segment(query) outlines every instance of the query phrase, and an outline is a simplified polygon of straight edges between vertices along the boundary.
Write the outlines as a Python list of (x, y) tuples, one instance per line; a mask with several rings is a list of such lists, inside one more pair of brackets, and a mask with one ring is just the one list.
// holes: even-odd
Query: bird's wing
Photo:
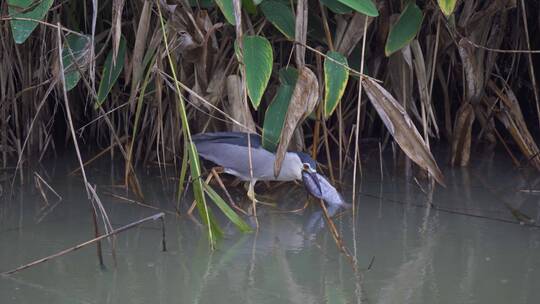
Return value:
[[(204, 143), (211, 144), (228, 144), (246, 147), (248, 146), (248, 133), (238, 132), (213, 132), (211, 133), (200, 133), (193, 136), (192, 137), (193, 142), (197, 145)], [(251, 133), (250, 135), (251, 143), (251, 148), (260, 148), (262, 145), (261, 137), (259, 135)]]

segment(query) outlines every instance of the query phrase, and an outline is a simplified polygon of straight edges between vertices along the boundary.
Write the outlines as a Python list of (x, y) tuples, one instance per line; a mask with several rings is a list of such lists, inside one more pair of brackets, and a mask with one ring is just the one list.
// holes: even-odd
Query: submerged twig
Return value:
[[(92, 239), (56, 253), (40, 259), (34, 261), (18, 267), (14, 269), (0, 273), (0, 275), (10, 275), (23, 270), (50, 260), (64, 255), (77, 250), (93, 243), (98, 242), (105, 238), (115, 235), (119, 233), (137, 226), (148, 221), (160, 219), (164, 220), (163, 219), (164, 215), (163, 211), (159, 213), (131, 223), (114, 230), (113, 230), (108, 233)], [(163, 236), (162, 245), (162, 250), (166, 251), (165, 235), (163, 222), (162, 223), (162, 238)]]
[(347, 258), (351, 264), (353, 268), (354, 272), (357, 272), (357, 266), (356, 259), (351, 255), (349, 251), (345, 246), (341, 237), (335, 225), (335, 224), (329, 215), (327, 209), (323, 200), (319, 199), (320, 204), (326, 221), (328, 224), (329, 229), (337, 246), (341, 253), (343, 253)]

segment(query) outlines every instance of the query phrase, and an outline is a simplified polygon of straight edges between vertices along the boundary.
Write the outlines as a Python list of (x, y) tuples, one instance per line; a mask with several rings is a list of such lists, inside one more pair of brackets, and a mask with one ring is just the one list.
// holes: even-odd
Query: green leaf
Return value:
[[(324, 100), (325, 102), (324, 113), (327, 119), (333, 112), (337, 106), (343, 95), (348, 81), (349, 75), (347, 67), (348, 67), (347, 59), (341, 54), (335, 51), (331, 51), (326, 54), (330, 58), (325, 58), (324, 65), (325, 93)], [(338, 62), (344, 65), (341, 65), (336, 62)], [(330, 59), (336, 60), (334, 62)]]
[(438, 0), (439, 7), (446, 17), (449, 17), (453, 12), (455, 8), (457, 0)]
[(423, 17), (422, 12), (414, 2), (410, 2), (405, 8), (396, 22), (390, 30), (385, 48), (385, 54), (388, 56), (402, 48), (411, 42), (417, 34), (422, 23)]
[(215, 0), (216, 3), (222, 12), (228, 22), (233, 25), (236, 25), (236, 22), (234, 12), (233, 0)]
[(294, 68), (286, 68), (279, 71), (281, 84), (272, 102), (268, 107), (265, 114), (262, 136), (262, 142), (263, 148), (273, 152), (276, 151), (290, 101), (295, 87), (298, 74), (297, 70)]
[(339, 2), (339, 0), (320, 0), (323, 4), (323, 5), (327, 7), (333, 12), (337, 14), (347, 14), (352, 12), (353, 11), (350, 7)]
[(298, 71), (297, 69), (292, 67), (288, 67), (288, 68), (281, 69), (279, 72), (279, 79), (282, 84), (291, 86), (295, 87), (298, 76)]
[(274, 0), (266, 0), (260, 4), (261, 11), (267, 19), (282, 33), (290, 40), (294, 40), (295, 36), (295, 18), (292, 11), (290, 7), (282, 2)]
[(101, 80), (98, 91), (98, 98), (97, 102), (95, 106), (97, 108), (101, 105), (106, 98), (119, 76), (123, 69), (125, 60), (126, 49), (126, 45), (124, 37), (122, 35), (120, 42), (118, 53), (116, 60), (116, 65), (113, 66), (113, 49), (108, 54), (104, 66)]
[(62, 55), (62, 60), (64, 68), (64, 74), (66, 85), (66, 90), (69, 91), (75, 87), (80, 79), (80, 74), (77, 68), (76, 64), (81, 65), (89, 49), (90, 39), (88, 36), (71, 34), (66, 37), (66, 41), (63, 48)]
[(195, 7), (206, 8), (206, 9), (215, 7), (214, 6), (214, 1), (212, 0), (189, 0), (188, 2), (191, 7)]
[(203, 183), (204, 190), (218, 207), (226, 216), (240, 231), (245, 232), (252, 232), (251, 228), (237, 213), (233, 211), (227, 203), (222, 199), (220, 195), (213, 190), (207, 183)]
[(190, 142), (192, 143), (187, 143), (190, 162), (190, 167), (191, 175), (193, 179), (193, 190), (199, 215), (203, 220), (208, 229), (208, 235), (210, 243), (213, 248), (217, 239), (221, 237), (223, 234), (216, 221), (211, 211), (208, 207), (206, 201), (203, 190), (203, 185), (198, 154), (194, 143)]
[(378, 17), (379, 13), (375, 5), (372, 0), (337, 0), (340, 2), (355, 10), (360, 13), (373, 17)]
[[(45, 17), (53, 2), (53, 0), (43, 0), (39, 1), (31, 0), (8, 0), (8, 12), (11, 17), (32, 19), (37, 20), (41, 20)], [(26, 20), (10, 20), (11, 29), (14, 40), (17, 44), (22, 44), (30, 35), (37, 26), (38, 22)]]
[(257, 5), (262, 1), (258, 1), (256, 4), (256, 1), (250, 0), (241, 0), (241, 7), (250, 14), (252, 15), (256, 15), (257, 13)]
[(261, 36), (245, 36), (243, 40), (243, 62), (245, 66), (246, 74), (247, 89), (252, 105), (257, 110), (271, 75), (273, 60), (273, 52), (270, 42), (265, 38)]

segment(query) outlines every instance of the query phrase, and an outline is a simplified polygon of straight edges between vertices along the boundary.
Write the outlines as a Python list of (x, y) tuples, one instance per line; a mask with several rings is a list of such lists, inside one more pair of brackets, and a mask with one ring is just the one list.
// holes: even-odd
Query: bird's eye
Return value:
[(306, 163), (303, 164), (303, 169), (306, 170), (310, 169), (310, 165)]

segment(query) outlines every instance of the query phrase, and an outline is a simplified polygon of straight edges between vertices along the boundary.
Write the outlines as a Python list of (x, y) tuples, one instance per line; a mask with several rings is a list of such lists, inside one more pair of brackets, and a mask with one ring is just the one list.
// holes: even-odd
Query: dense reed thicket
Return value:
[[(540, 127), (540, 100), (537, 83), (540, 15), (538, 1), (480, 1), (324, 0), (318, 1), (242, 0), (97, 1), (10, 0), (0, 3), (0, 167), (23, 166), (32, 160), (50, 156), (63, 147), (72, 147), (73, 138), (89, 149), (82, 149), (81, 163), (104, 151), (119, 150), (126, 164), (125, 183), (136, 193), (140, 192), (132, 167), (143, 164), (174, 163), (183, 182), (190, 166), (192, 176), (200, 174), (190, 133), (218, 130), (235, 130), (261, 133), (267, 148), (283, 154), (287, 149), (308, 151), (328, 165), (333, 180), (355, 159), (356, 153), (368, 139), (379, 138), (383, 146), (394, 139), (406, 155), (442, 184), (444, 179), (430, 151), (433, 141), (451, 146), (451, 164), (461, 166), (469, 164), (471, 147), (478, 143), (501, 144), (518, 165), (540, 169), (539, 150), (534, 137)], [(200, 194), (204, 185), (194, 187)]]

